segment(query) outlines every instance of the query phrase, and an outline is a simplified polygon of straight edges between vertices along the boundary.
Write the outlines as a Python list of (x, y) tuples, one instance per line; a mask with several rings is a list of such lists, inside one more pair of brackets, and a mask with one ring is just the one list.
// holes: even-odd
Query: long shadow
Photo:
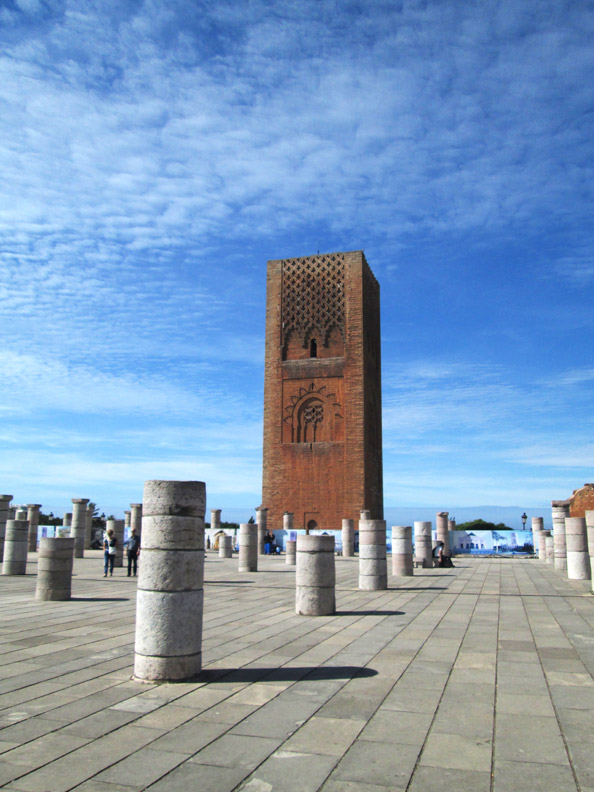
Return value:
[(404, 611), (390, 610), (351, 610), (349, 611), (340, 609), (342, 610), (337, 611), (334, 615), (338, 616), (355, 615), (362, 615), (360, 616), (369, 615), (385, 616), (392, 615), (404, 615)]
[(196, 678), (197, 681), (206, 682), (218, 682), (231, 683), (242, 682), (253, 683), (261, 680), (282, 682), (293, 681), (298, 681), (305, 678), (309, 680), (351, 679), (355, 677), (368, 677), (375, 676), (378, 672), (370, 668), (355, 666), (337, 666), (307, 667), (276, 667), (228, 669), (221, 668), (202, 671)]
[(250, 580), (248, 581), (244, 580), (240, 581), (212, 580), (205, 580), (204, 583), (210, 585), (224, 585), (233, 586), (240, 585), (251, 584), (255, 582)]
[(441, 587), (443, 586), (420, 586), (416, 587), (412, 586), (393, 586), (387, 590), (394, 591), (422, 591), (443, 590), (447, 590), (447, 586)]
[(70, 601), (87, 602), (91, 602), (124, 601), (130, 601), (130, 598), (126, 597), (87, 597), (73, 596)]

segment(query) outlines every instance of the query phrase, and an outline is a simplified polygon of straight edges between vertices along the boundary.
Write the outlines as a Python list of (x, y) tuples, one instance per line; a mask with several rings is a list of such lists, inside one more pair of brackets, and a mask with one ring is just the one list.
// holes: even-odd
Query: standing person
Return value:
[(135, 529), (133, 530), (129, 539), (127, 547), (128, 569), (127, 576), (131, 576), (132, 568), (135, 577), (137, 574), (137, 570), (138, 558), (140, 550), (140, 542)]
[(104, 577), (107, 577), (108, 569), (111, 577), (113, 573), (116, 552), (117, 542), (113, 529), (110, 528), (106, 533), (104, 540)]

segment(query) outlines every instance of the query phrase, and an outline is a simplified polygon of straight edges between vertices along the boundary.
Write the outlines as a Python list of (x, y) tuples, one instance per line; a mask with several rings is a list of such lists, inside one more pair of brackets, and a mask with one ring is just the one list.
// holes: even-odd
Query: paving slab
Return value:
[(532, 559), (457, 559), (454, 570), (427, 570), (382, 592), (359, 592), (357, 559), (337, 559), (337, 614), (319, 619), (295, 616), (295, 571), (280, 558), (261, 558), (258, 575), (238, 575), (236, 561), (206, 555), (203, 674), (196, 682), (155, 685), (132, 681), (136, 582), (118, 569), (108, 581), (102, 578), (102, 552), (92, 551), (76, 561), (71, 602), (40, 603), (35, 600), (35, 575), (0, 577), (0, 593), (5, 604), (0, 615), (0, 786), (14, 792), (159, 792), (194, 789), (217, 792), (429, 792), (440, 790), (507, 792), (594, 792), (594, 765), (591, 746), (594, 729), (594, 599), (583, 581), (572, 581)]

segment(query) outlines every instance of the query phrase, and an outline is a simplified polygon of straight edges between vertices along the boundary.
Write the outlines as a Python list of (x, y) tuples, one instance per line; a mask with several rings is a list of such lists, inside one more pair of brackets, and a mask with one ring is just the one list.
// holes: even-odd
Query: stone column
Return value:
[(361, 510), (360, 511), (360, 520), (367, 520), (371, 519), (371, 514), (370, 510), (363, 509)]
[(29, 552), (37, 552), (38, 530), (41, 504), (27, 504), (27, 519), (29, 523), (28, 546)]
[(28, 543), (28, 535), (29, 525), (27, 520), (8, 520), (6, 526), (2, 572), (3, 575), (26, 575)]
[(550, 531), (541, 530), (539, 533), (538, 538), (539, 545), (538, 550), (538, 555), (539, 559), (542, 563), (546, 563), (547, 559), (546, 540), (547, 536), (552, 536)]
[(200, 672), (202, 665), (203, 582), (204, 560), (204, 519), (206, 499), (205, 483), (195, 481), (153, 481), (145, 482), (143, 498), (142, 564), (139, 569), (136, 620), (134, 676), (139, 680), (172, 681), (192, 678)]
[(72, 518), (73, 514), (68, 512), (65, 512), (63, 516), (63, 528), (68, 530), (69, 534), (71, 530)]
[(392, 574), (395, 576), (413, 576), (413, 557), (412, 530), (412, 526), (392, 526)]
[(131, 511), (129, 510), (125, 510), (124, 513), (124, 528), (131, 529)]
[(114, 562), (114, 567), (123, 568), (124, 546), (124, 520), (108, 519), (106, 523), (106, 531), (110, 529), (114, 530), (114, 535), (117, 541), (116, 548), (116, 552)]
[(93, 528), (92, 529), (93, 514), (95, 507), (95, 503), (88, 503), (86, 512), (85, 535), (85, 540), (84, 549), (91, 549)]
[(12, 519), (14, 520), (16, 517), (16, 507), (10, 507), (10, 505), (8, 509), (7, 520)]
[(354, 557), (354, 536), (355, 538), (354, 519), (342, 519), (342, 553), (343, 557)]
[(554, 538), (548, 531), (543, 533), (549, 534), (545, 536), (546, 556), (546, 563), (549, 564), (554, 565), (555, 561), (555, 549)]
[(239, 557), (238, 572), (256, 572), (258, 568), (258, 539), (259, 525), (251, 523), (240, 524), (239, 537)]
[(591, 577), (590, 561), (588, 551), (588, 546), (586, 522), (584, 518), (578, 517), (569, 517), (565, 519), (565, 526), (567, 561), (567, 575), (569, 579), (589, 580)]
[(283, 517), (283, 529), (288, 533), (294, 530), (294, 514), (291, 512), (284, 512)]
[(53, 600), (62, 601), (71, 599), (71, 585), (73, 565), (74, 538), (41, 538), (40, 543), (38, 561), (38, 568), (36, 592), (36, 599), (43, 600)]
[(220, 521), (221, 509), (211, 509), (211, 515), (210, 526), (211, 530), (217, 531), (220, 530)]
[(566, 570), (567, 566), (565, 528), (565, 518), (569, 516), (569, 503), (565, 501), (552, 501), (552, 516), (553, 528), (554, 550), (554, 565), (556, 570)]
[(12, 499), (13, 495), (0, 495), (0, 564), (3, 559), (6, 528), (7, 518), (8, 520), (9, 505)]
[(448, 530), (448, 512), (440, 512), (436, 514), (436, 540), (443, 542), (443, 549), (442, 554), (446, 556), (450, 556), (450, 544)]
[[(590, 560), (591, 570), (594, 570), (594, 511), (590, 510), (585, 512), (585, 518), (587, 530), (588, 549)], [(592, 576), (592, 590), (594, 594), (594, 573)]]
[(256, 508), (257, 539), (258, 555), (265, 555), (265, 545), (264, 538), (267, 531), (267, 516), (268, 508), (262, 507), (263, 506)]
[(335, 583), (334, 536), (328, 535), (298, 535), (297, 539), (296, 560), (296, 611), (298, 615), (320, 616), (334, 614), (336, 609), (335, 604)]
[(14, 519), (18, 521), (28, 521), (28, 509), (24, 506), (20, 505), (16, 507), (15, 515)]
[(387, 589), (386, 527), (386, 523), (382, 520), (360, 519), (359, 524), (359, 590), (380, 590)]
[(220, 536), (219, 541), (219, 558), (232, 558), (232, 536), (228, 535)]
[(130, 525), (131, 532), (135, 530), (142, 547), (142, 537), (141, 537), (143, 522), (142, 523), (143, 513), (143, 503), (135, 503), (130, 505), (131, 508)]
[(531, 521), (533, 537), (533, 546), (535, 555), (539, 555), (540, 550), (539, 537), (540, 532), (544, 529), (544, 519), (541, 517), (533, 517)]
[(285, 545), (286, 553), (286, 565), (294, 566), (296, 563), (296, 540), (286, 540), (286, 547)]
[(433, 564), (432, 553), (432, 544), (431, 531), (432, 525), (430, 521), (414, 521), (414, 532), (415, 544), (414, 557), (416, 562), (421, 564), (423, 568), (432, 568)]
[(455, 556), (455, 541), (456, 519), (448, 519), (448, 530), (449, 546), (449, 550), (450, 556)]
[(82, 498), (72, 499), (73, 506), (71, 530), (71, 537), (75, 538), (74, 549), (74, 558), (84, 558), (84, 548), (86, 528), (86, 519), (87, 505), (90, 499)]

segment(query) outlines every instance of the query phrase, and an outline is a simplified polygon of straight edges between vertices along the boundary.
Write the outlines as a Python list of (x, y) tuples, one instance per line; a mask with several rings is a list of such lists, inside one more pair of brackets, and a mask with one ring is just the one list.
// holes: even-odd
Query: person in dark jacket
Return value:
[(137, 574), (138, 559), (140, 551), (140, 541), (135, 530), (133, 530), (129, 539), (127, 547), (128, 569), (127, 576), (131, 576), (133, 569), (133, 575), (136, 576)]

